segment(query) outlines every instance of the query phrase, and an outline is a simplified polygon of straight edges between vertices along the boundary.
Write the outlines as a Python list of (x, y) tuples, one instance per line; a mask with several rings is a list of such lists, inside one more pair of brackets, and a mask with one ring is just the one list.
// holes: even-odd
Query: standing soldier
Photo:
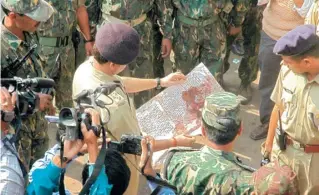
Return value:
[[(231, 0), (196, 1), (166, 0), (158, 1), (159, 7), (161, 20), (161, 24), (164, 35), (164, 40), (168, 40), (169, 44), (171, 39), (173, 38), (176, 68), (181, 70), (185, 74), (189, 73), (193, 68), (201, 62), (204, 63), (219, 82), (221, 81), (221, 71), (224, 58), (226, 43), (226, 34), (237, 34), (244, 19), (249, 3), (243, 0), (239, 0), (234, 7)], [(237, 14), (232, 19), (233, 26), (228, 29), (225, 28), (224, 22), (221, 18), (223, 14), (229, 14), (233, 7)], [(164, 42), (163, 41), (163, 49), (168, 43)], [(172, 28), (174, 20), (174, 34)]]
[[(37, 36), (32, 32), (35, 32), (39, 24), (48, 20), (53, 13), (53, 9), (49, 4), (42, 0), (37, 1), (29, 0), (18, 1), (12, 0), (2, 0), (1, 5), (5, 16), (2, 22), (1, 33), (1, 74), (2, 78), (8, 77), (10, 78), (15, 76), (25, 78), (28, 76), (33, 77), (45, 77), (46, 75), (43, 69), (43, 65), (44, 63), (35, 50), (26, 60), (25, 63), (15, 67), (12, 62), (25, 56), (28, 51), (30, 51), (31, 47), (38, 43)], [(16, 136), (17, 141), (16, 145), (21, 161), (23, 161), (27, 169), (32, 165), (34, 161), (42, 157), (48, 148), (49, 140), (47, 130), (48, 128), (46, 120), (44, 118), (45, 112), (37, 112), (27, 118), (22, 118), (22, 124), (20, 130)], [(52, 97), (49, 95), (38, 93), (37, 94), (40, 99), (40, 110), (44, 111), (49, 109), (53, 109), (52, 102), (51, 103)]]
[[(162, 57), (160, 52), (160, 48), (154, 48), (159, 46), (158, 41), (159, 38), (158, 33), (159, 28), (156, 27), (155, 19), (154, 18), (156, 14), (155, 4), (155, 0), (147, 1), (127, 0), (129, 1), (119, 0), (112, 1), (108, 0), (102, 1), (102, 9), (101, 7), (102, 17), (100, 22), (100, 26), (105, 23), (112, 22), (119, 22), (127, 24), (134, 28), (139, 34), (141, 39), (140, 40), (140, 52), (137, 58), (133, 62), (129, 64), (127, 69), (122, 75), (135, 77), (140, 78), (154, 78), (154, 65), (159, 66), (163, 66), (163, 60), (160, 58), (169, 56), (171, 45), (168, 45), (162, 49)], [(138, 107), (146, 102), (155, 95), (155, 90), (150, 90), (148, 91), (140, 92), (135, 94), (134, 97), (135, 106)], [(160, 70), (156, 69), (155, 72), (159, 72), (164, 71), (159, 68)]]
[[(239, 66), (238, 73), (239, 77), (241, 80), (241, 84), (239, 89), (237, 93), (241, 96), (241, 103), (246, 104), (250, 102), (252, 98), (252, 92), (251, 83), (257, 78), (258, 68), (259, 70), (257, 57), (258, 57), (260, 38), (260, 31), (262, 27), (262, 13), (265, 6), (257, 6), (257, 0), (253, 0), (247, 13), (246, 14), (245, 19), (242, 26), (242, 35), (244, 40), (243, 44), (244, 48), (244, 54)], [(228, 61), (230, 56), (231, 46), (234, 42), (236, 38), (235, 36), (227, 36), (227, 48), (226, 55), (224, 63), (224, 73), (228, 71), (230, 65)]]
[[(90, 31), (88, 21), (88, 17), (84, 3), (73, 0), (71, 1), (59, 1), (45, 0), (54, 7), (55, 10), (51, 18), (46, 22), (41, 24), (38, 29), (39, 42), (40, 46), (39, 50), (39, 54), (43, 60), (45, 60), (46, 64), (44, 68), (49, 77), (56, 78), (56, 96), (55, 100), (57, 109), (61, 109), (63, 107), (73, 107), (71, 84), (75, 70), (75, 53), (74, 46), (72, 42), (72, 30), (76, 27), (77, 21), (87, 41), (86, 46), (87, 53), (91, 52), (93, 45), (93, 40), (90, 35)], [(60, 53), (61, 67), (55, 67), (57, 57)]]
[(318, 169), (319, 159), (319, 37), (315, 35), (316, 30), (314, 25), (301, 25), (288, 33), (278, 40), (274, 48), (274, 53), (282, 57), (284, 66), (282, 66), (273, 92), (270, 98), (276, 103), (271, 115), (267, 138), (265, 145), (264, 157), (271, 155), (271, 159), (277, 159), (290, 166), (296, 172), (297, 176), (300, 194), (307, 195), (315, 195), (319, 194), (319, 173)]

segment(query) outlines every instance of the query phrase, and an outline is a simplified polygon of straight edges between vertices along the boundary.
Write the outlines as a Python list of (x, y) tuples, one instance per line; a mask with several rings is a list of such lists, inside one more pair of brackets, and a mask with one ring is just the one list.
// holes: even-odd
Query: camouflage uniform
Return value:
[[(227, 30), (220, 15), (224, 13), (229, 14), (233, 7), (232, 0), (219, 0), (209, 1), (205, 0), (197, 1), (169, 0), (163, 0), (159, 2), (161, 13), (160, 15), (163, 28), (164, 38), (173, 38), (173, 46), (175, 57), (176, 68), (181, 70), (185, 74), (189, 73), (193, 68), (201, 62), (205, 64), (213, 75), (220, 81), (221, 72), (225, 51)], [(240, 0), (234, 9), (237, 11), (237, 17), (233, 18), (233, 22), (236, 27), (240, 26), (243, 22), (248, 5), (248, 1)], [(174, 33), (172, 28), (174, 19), (175, 19), (174, 26)]]
[[(160, 55), (159, 41), (160, 37), (158, 34), (159, 33), (155, 23), (154, 22), (154, 14), (156, 14), (154, 10), (155, 5), (155, 0), (148, 1), (126, 0), (116, 0), (112, 1), (108, 0), (102, 1), (102, 18), (99, 25), (109, 22), (121, 22), (126, 23), (135, 29), (139, 33), (140, 37), (140, 41), (141, 45), (139, 54), (136, 59), (136, 60), (129, 64), (127, 69), (120, 74), (123, 76), (129, 76), (141, 78), (154, 78), (154, 70), (153, 65), (160, 66), (163, 62)], [(135, 106), (138, 107), (146, 102), (155, 95), (155, 89), (141, 92), (134, 94), (134, 98)], [(162, 70), (156, 70), (155, 72), (159, 72)]]
[[(43, 68), (44, 63), (36, 51), (34, 51), (22, 66), (16, 69), (10, 69), (11, 72), (7, 72), (3, 71), (3, 68), (9, 66), (11, 62), (18, 58), (25, 56), (25, 55), (34, 44), (38, 44), (37, 36), (24, 31), (25, 40), (22, 40), (11, 32), (2, 24), (1, 31), (1, 73), (2, 77), (11, 77), (15, 76), (25, 78), (28, 76), (33, 77), (45, 77), (46, 75)], [(16, 147), (21, 160), (25, 165), (27, 169), (38, 159), (42, 157), (48, 148), (49, 140), (47, 131), (48, 127), (47, 122), (44, 118), (45, 112), (37, 112), (27, 118), (22, 119), (22, 124), (16, 139)], [(24, 13), (23, 11), (33, 6), (37, 6), (38, 5), (31, 5), (38, 2), (32, 1), (27, 5), (27, 1), (19, 2), (15, 2), (11, 1), (11, 8), (19, 10), (19, 13)], [(10, 5), (9, 0), (5, 1)], [(22, 6), (24, 7), (17, 8), (17, 6)], [(45, 13), (49, 15), (52, 13)], [(12, 124), (16, 126), (18, 124)]]
[[(71, 1), (45, 0), (49, 3), (55, 8), (55, 11), (51, 18), (46, 22), (41, 24), (38, 29), (39, 42), (40, 46), (39, 49), (39, 54), (43, 60), (45, 60), (46, 64), (44, 68), (49, 77), (54, 77), (58, 75), (58, 79), (56, 81), (56, 91), (55, 98), (56, 106), (59, 110), (63, 107), (73, 107), (71, 84), (73, 79), (73, 75), (75, 71), (75, 54), (74, 47), (72, 41), (72, 31), (76, 24), (76, 9), (78, 5), (78, 1), (74, 0)], [(61, 60), (61, 68), (55, 66), (56, 59), (59, 53), (60, 54)]]
[[(214, 149), (207, 146), (205, 146), (199, 150), (183, 150), (178, 148), (171, 150), (165, 164), (163, 175), (171, 184), (176, 186), (178, 194), (249, 194), (253, 191), (253, 187), (250, 183), (252, 176), (251, 172), (253, 169), (241, 163), (234, 153)], [(218, 131), (227, 131), (227, 129), (223, 129), (216, 121), (216, 117), (227, 117), (235, 120), (237, 125), (240, 126), (239, 109), (239, 102), (234, 94), (223, 92), (210, 95), (206, 99), (202, 114), (203, 120), (210, 126), (214, 127)]]
[(254, 190), (255, 194), (261, 194), (261, 195), (265, 194), (288, 195), (298, 195), (299, 193), (298, 188), (298, 184), (297, 180), (296, 175), (290, 167), (283, 163), (282, 162), (274, 161), (260, 168), (255, 172), (253, 173), (253, 177), (251, 181), (254, 186)]
[[(238, 73), (240, 80), (241, 78), (241, 83), (243, 87), (246, 87), (252, 83), (257, 77), (258, 69), (259, 69), (257, 60), (259, 49), (260, 37), (260, 33), (262, 26), (262, 14), (264, 7), (257, 6), (257, 1), (252, 3), (250, 8), (246, 14), (245, 19), (242, 25), (242, 34), (244, 41), (244, 55), (239, 66)], [(228, 62), (232, 45), (236, 38), (236, 36), (227, 36), (227, 47), (225, 59), (224, 64), (224, 71), (222, 72), (227, 72), (230, 66), (229, 62)]]

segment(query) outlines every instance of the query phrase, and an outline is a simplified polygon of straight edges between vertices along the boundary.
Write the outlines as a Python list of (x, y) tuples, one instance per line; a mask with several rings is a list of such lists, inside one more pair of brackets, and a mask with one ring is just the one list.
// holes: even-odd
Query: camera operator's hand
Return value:
[(12, 93), (12, 97), (6, 88), (5, 87), (1, 87), (1, 110), (4, 111), (13, 111), (14, 109), (17, 97), (17, 95), (14, 91), (14, 93)]
[[(149, 175), (155, 177), (156, 177), (156, 173), (153, 168), (152, 165), (152, 160), (153, 150), (155, 142), (154, 138), (150, 136), (147, 136), (142, 139), (141, 144), (142, 152), (140, 161), (139, 166), (141, 170), (144, 166), (144, 173), (145, 175)], [(151, 145), (150, 146), (150, 152), (148, 149), (147, 144)]]
[(168, 87), (179, 84), (183, 84), (186, 80), (186, 76), (183, 73), (179, 72), (174, 72), (176, 73), (172, 73), (165, 77), (161, 79), (160, 84), (163, 87)]
[(47, 111), (47, 110), (49, 111), (53, 109), (54, 109), (52, 102), (52, 96), (47, 94), (39, 93), (37, 94), (40, 100), (39, 106), (39, 110), (42, 111)]
[[(81, 130), (84, 138), (84, 142), (87, 144), (87, 148), (89, 155), (89, 162), (91, 163), (95, 163), (96, 160), (98, 155), (98, 138), (94, 133), (93, 131), (87, 129), (86, 125), (83, 122), (81, 125)], [(88, 108), (84, 110), (84, 112), (90, 114), (92, 120), (92, 124), (93, 126), (97, 126), (101, 124), (100, 121), (100, 117), (99, 112), (95, 110), (92, 108)]]

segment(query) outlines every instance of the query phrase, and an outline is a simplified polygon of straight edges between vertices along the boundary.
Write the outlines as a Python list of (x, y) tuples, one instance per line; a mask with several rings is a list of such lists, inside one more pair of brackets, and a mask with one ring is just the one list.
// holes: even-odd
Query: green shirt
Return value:
[(205, 145), (201, 150), (191, 151), (179, 151), (177, 150), (168, 163), (166, 170), (167, 174), (166, 178), (171, 184), (176, 186), (178, 194), (192, 194), (196, 195), (207, 194), (249, 194), (253, 191), (253, 187), (250, 183), (252, 176), (251, 172), (247, 171), (251, 168), (240, 162), (234, 153), (215, 150)]

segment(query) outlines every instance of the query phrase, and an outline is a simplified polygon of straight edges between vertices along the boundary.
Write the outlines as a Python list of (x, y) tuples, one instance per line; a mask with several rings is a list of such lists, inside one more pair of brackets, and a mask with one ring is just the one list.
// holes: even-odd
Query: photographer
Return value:
[[(48, 3), (43, 0), (34, 1), (30, 0), (17, 1), (9, 0), (1, 0), (1, 6), (4, 16), (2, 20), (1, 37), (1, 78), (11, 78), (15, 76), (23, 78), (32, 77), (45, 77), (46, 75), (43, 69), (45, 62), (41, 59), (37, 53), (38, 38), (35, 32), (40, 24), (40, 23), (48, 20), (54, 11), (52, 7)], [(22, 120), (22, 125), (19, 132), (16, 136), (18, 137), (16, 145), (20, 157), (28, 170), (34, 161), (42, 157), (45, 152), (48, 148), (49, 141), (47, 131), (48, 128), (47, 123), (44, 118), (44, 111), (47, 111), (51, 114), (55, 112), (52, 103), (52, 96), (38, 92), (37, 94), (41, 102), (39, 110), (43, 112), (38, 112), (29, 117)]]
[[(110, 119), (107, 126), (108, 134), (112, 139), (119, 140), (123, 134), (130, 134), (139, 135), (141, 134), (136, 115), (133, 101), (129, 98), (128, 93), (134, 93), (155, 88), (167, 87), (179, 84), (184, 83), (186, 78), (182, 73), (173, 73), (161, 79), (141, 79), (137, 78), (121, 77), (117, 75), (127, 67), (126, 65), (133, 61), (138, 56), (140, 44), (140, 38), (137, 32), (132, 28), (124, 24), (116, 24), (110, 23), (103, 26), (97, 31), (96, 40), (93, 50), (93, 57), (79, 66), (74, 76), (73, 85), (73, 97), (87, 89), (94, 89), (103, 84), (114, 81), (119, 82), (121, 86), (108, 96), (101, 95), (98, 99), (105, 103), (109, 113), (104, 109), (100, 109), (100, 113), (104, 123)], [(130, 186), (127, 191), (131, 194), (137, 194), (139, 175), (135, 168), (138, 163), (138, 158), (133, 155), (127, 155), (128, 162), (131, 172)], [(139, 61), (144, 59), (136, 59)]]
[[(25, 190), (25, 183), (24, 178), (27, 174), (26, 170), (18, 156), (17, 152), (14, 145), (11, 141), (12, 136), (9, 132), (10, 127), (10, 123), (15, 117), (13, 110), (15, 106), (17, 96), (13, 92), (12, 97), (5, 87), (1, 87), (1, 122), (0, 161), (0, 175), (1, 179), (0, 186), (0, 195), (6, 195), (41, 194), (51, 194), (56, 191), (59, 183), (60, 174), (69, 162), (76, 156), (83, 146), (83, 140), (67, 141), (69, 140), (64, 141), (64, 150), (62, 163), (56, 145), (49, 151), (54, 151), (54, 156), (45, 164), (41, 168), (35, 169), (30, 173), (30, 183)], [(91, 194), (101, 191), (106, 192), (110, 190), (112, 186), (108, 184), (108, 179), (104, 172), (101, 173), (91, 189)], [(91, 145), (87, 147), (91, 155), (90, 159), (93, 163), (93, 159), (96, 158), (94, 151), (94, 145), (91, 134), (83, 124), (82, 127), (82, 132), (84, 136), (84, 140)], [(99, 115), (91, 110), (87, 111), (92, 117), (92, 125), (99, 125)], [(94, 167), (94, 163), (90, 166)], [(103, 184), (102, 188), (99, 184)]]

